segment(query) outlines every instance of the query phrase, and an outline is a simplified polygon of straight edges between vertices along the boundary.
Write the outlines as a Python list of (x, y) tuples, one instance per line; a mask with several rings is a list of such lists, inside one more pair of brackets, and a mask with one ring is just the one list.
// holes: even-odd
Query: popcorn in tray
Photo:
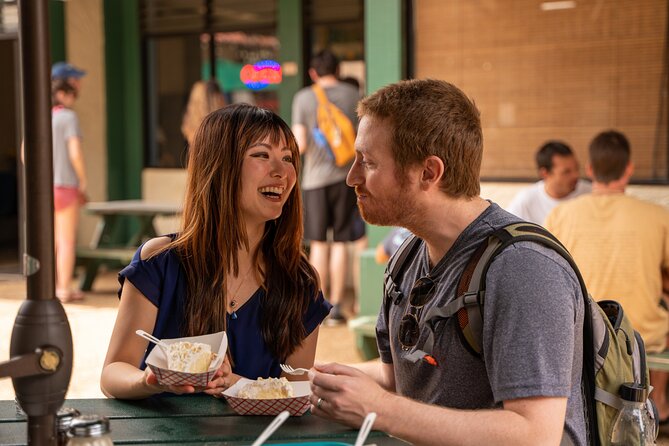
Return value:
[(224, 391), (223, 395), (230, 406), (239, 415), (276, 415), (287, 409), (291, 416), (301, 416), (309, 409), (310, 405), (309, 397), (311, 393), (309, 381), (290, 382), (283, 378), (270, 378), (266, 379), (260, 378), (257, 381), (241, 378), (237, 383)]
[(156, 376), (159, 383), (163, 385), (189, 385), (203, 387), (212, 380), (216, 372), (223, 362), (227, 349), (227, 337), (225, 331), (212, 334), (200, 336), (161, 340), (168, 345), (167, 353), (159, 346), (154, 347), (146, 360), (146, 364)]

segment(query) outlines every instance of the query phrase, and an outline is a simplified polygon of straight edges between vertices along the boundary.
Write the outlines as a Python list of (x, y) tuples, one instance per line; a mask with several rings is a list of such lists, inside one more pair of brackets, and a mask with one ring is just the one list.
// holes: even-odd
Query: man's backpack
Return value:
[[(476, 356), (481, 357), (483, 322), (482, 316), (486, 290), (486, 274), (495, 256), (511, 244), (523, 241), (536, 242), (554, 250), (569, 262), (577, 277), (585, 300), (582, 386), (586, 407), (586, 420), (590, 445), (607, 445), (613, 422), (623, 403), (617, 392), (623, 383), (632, 382), (641, 384), (645, 389), (650, 389), (644, 342), (632, 326), (619, 303), (611, 300), (596, 302), (588, 293), (583, 279), (575, 262), (564, 246), (544, 228), (533, 223), (523, 222), (508, 225), (497, 230), (484, 241), (471, 257), (459, 281), (456, 299), (441, 307), (429, 309), (421, 318), (432, 331), (436, 321), (451, 317), (457, 317), (460, 337), (465, 347)], [(396, 285), (407, 259), (420, 245), (420, 239), (411, 235), (398, 250), (388, 266), (384, 287), (384, 309), (387, 318), (391, 304), (397, 304), (404, 298)], [(433, 363), (434, 359), (429, 355), (434, 337), (430, 335), (426, 345), (409, 353), (406, 358), (414, 361), (425, 360)], [(655, 423), (657, 433), (658, 417), (652, 402), (648, 398), (646, 405)], [(565, 435), (561, 444), (572, 444)]]
[(341, 167), (346, 165), (354, 158), (355, 154), (354, 141), (355, 143), (355, 130), (351, 121), (342, 110), (328, 100), (324, 91), (318, 84), (314, 84), (312, 87), (318, 101), (317, 114), (317, 126), (313, 130), (313, 134), (315, 142), (326, 149), (337, 166)]

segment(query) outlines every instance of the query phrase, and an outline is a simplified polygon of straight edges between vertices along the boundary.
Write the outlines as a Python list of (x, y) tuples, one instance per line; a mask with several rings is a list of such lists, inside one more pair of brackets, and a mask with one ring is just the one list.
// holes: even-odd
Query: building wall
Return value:
[[(83, 80), (80, 95), (74, 107), (79, 116), (82, 134), (82, 146), (84, 151), (88, 183), (88, 193), (90, 201), (103, 201), (107, 199), (107, 156), (106, 115), (104, 51), (104, 27), (102, 11), (103, 0), (69, 0), (65, 2), (66, 44), (68, 61), (78, 67), (84, 69), (87, 73)], [(82, 212), (78, 241), (79, 245), (85, 245), (91, 240), (97, 219)]]
[(457, 85), (474, 100), (481, 111), (486, 151), (484, 155), (482, 175), (486, 177), (534, 178), (533, 152), (547, 139), (563, 139), (572, 145), (581, 160), (586, 158), (588, 143), (595, 134), (609, 128), (616, 128), (627, 134), (632, 144), (636, 178), (667, 180), (667, 104), (662, 103), (661, 92), (666, 86), (666, 54), (667, 0), (577, 1), (572, 9), (545, 11), (536, 0), (492, 0), (471, 2), (456, 0), (415, 0), (415, 71), (418, 78), (433, 77), (447, 80)]

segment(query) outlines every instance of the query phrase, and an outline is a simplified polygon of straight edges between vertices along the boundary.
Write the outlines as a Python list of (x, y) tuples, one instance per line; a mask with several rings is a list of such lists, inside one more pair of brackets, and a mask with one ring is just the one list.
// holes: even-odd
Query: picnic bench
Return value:
[[(89, 202), (85, 207), (86, 212), (100, 217), (90, 244), (86, 247), (78, 247), (76, 254), (76, 264), (84, 268), (80, 280), (80, 289), (84, 291), (90, 291), (100, 266), (104, 265), (115, 268), (127, 265), (142, 242), (158, 235), (154, 226), (154, 218), (158, 216), (173, 216), (178, 214), (182, 211), (179, 205), (172, 203), (151, 202), (143, 200), (119, 200), (104, 202)], [(120, 242), (117, 239), (121, 231), (122, 222), (130, 217), (138, 223), (127, 239)]]
[[(115, 445), (165, 445), (194, 446), (212, 445), (249, 446), (273, 420), (274, 416), (246, 416), (236, 414), (223, 398), (219, 399), (203, 394), (188, 396), (168, 396), (161, 398), (149, 398), (141, 400), (91, 399), (67, 399), (63, 406), (76, 409), (85, 415), (95, 414), (107, 417), (110, 421), (112, 438)], [(322, 417), (313, 416), (308, 412), (304, 415), (291, 417), (269, 438), (268, 443), (293, 444), (307, 442), (312, 445), (352, 445), (359, 431)], [(0, 443), (20, 446), (28, 444), (27, 424), (25, 416), (18, 414), (14, 400), (1, 400), (0, 405)], [(367, 443), (382, 446), (400, 446), (408, 444), (381, 431), (371, 430)]]
[(649, 369), (652, 370), (662, 371), (669, 372), (669, 351), (665, 351), (660, 353), (647, 354), (647, 364)]
[(383, 298), (383, 276), (386, 265), (376, 263), (375, 252), (377, 244), (383, 240), (391, 228), (367, 224), (368, 248), (359, 253), (359, 282), (358, 286), (359, 294), (359, 312), (357, 317), (349, 321), (348, 326), (355, 335), (357, 348), (364, 361), (379, 357), (376, 341), (376, 322)]

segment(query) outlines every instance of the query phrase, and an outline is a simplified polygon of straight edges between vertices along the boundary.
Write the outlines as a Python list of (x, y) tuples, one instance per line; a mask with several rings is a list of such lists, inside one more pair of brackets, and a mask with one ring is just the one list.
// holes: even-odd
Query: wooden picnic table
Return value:
[[(108, 399), (76, 399), (66, 400), (64, 406), (77, 409), (83, 414), (104, 415), (110, 419), (111, 436), (115, 445), (132, 444), (140, 445), (155, 444), (171, 444), (250, 445), (272, 420), (273, 416), (242, 416), (235, 414), (224, 399), (218, 399), (201, 394), (192, 396), (173, 396), (134, 401), (127, 401)], [(353, 444), (358, 431), (335, 422), (314, 416), (308, 412), (302, 416), (289, 418), (270, 438), (267, 444), (317, 442), (323, 446)], [(2, 400), (0, 404), (0, 444), (27, 445), (25, 418), (17, 414), (14, 400)], [(366, 442), (382, 446), (406, 445), (406, 443), (379, 431), (372, 431)]]
[[(129, 263), (136, 249), (144, 241), (158, 235), (154, 225), (154, 219), (158, 216), (174, 216), (181, 213), (181, 206), (173, 203), (155, 202), (140, 200), (118, 200), (103, 202), (91, 202), (86, 204), (85, 211), (90, 214), (100, 217), (92, 239), (88, 247), (78, 247), (77, 252), (77, 265), (85, 267), (80, 282), (80, 288), (85, 291), (90, 290), (97, 274), (99, 267), (104, 264), (115, 267)], [(118, 240), (124, 221), (130, 218), (134, 219), (137, 223), (129, 237), (119, 242)]]

